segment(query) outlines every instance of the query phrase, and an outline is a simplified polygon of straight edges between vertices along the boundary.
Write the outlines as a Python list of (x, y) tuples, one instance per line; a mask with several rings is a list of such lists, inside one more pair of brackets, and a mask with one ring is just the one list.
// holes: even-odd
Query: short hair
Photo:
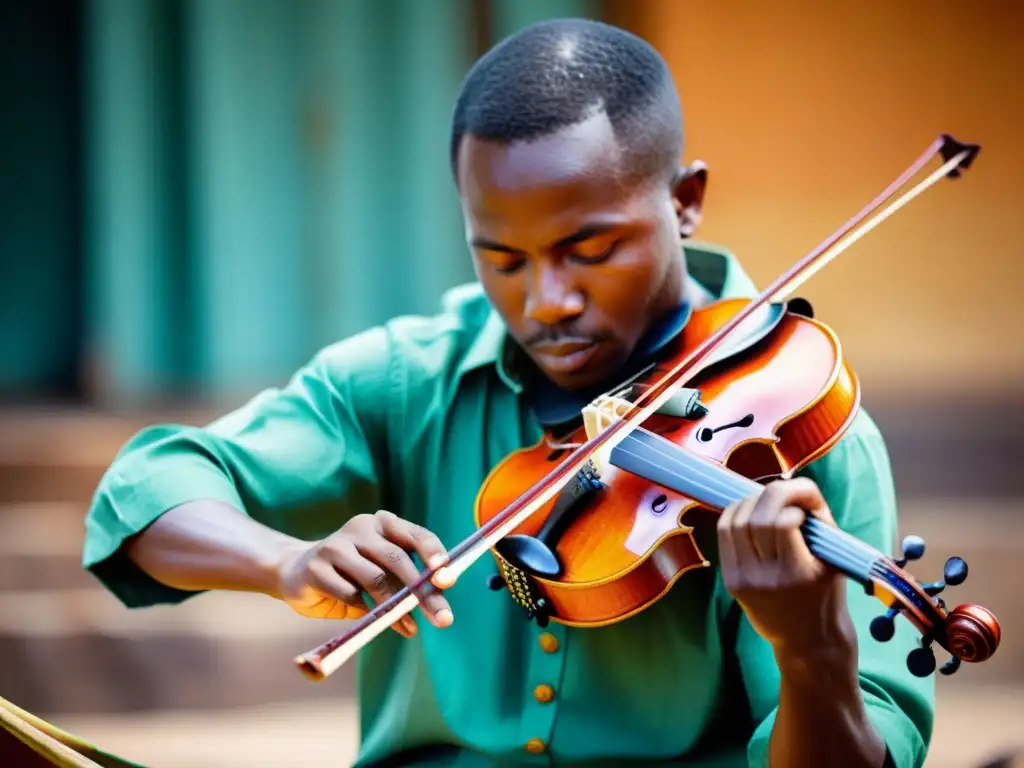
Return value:
[(457, 183), (457, 160), (463, 138), (467, 133), (479, 139), (508, 143), (534, 140), (579, 123), (602, 111), (608, 116), (620, 145), (627, 154), (630, 176), (672, 175), (678, 167), (683, 139), (682, 111), (674, 81), (663, 57), (646, 41), (621, 28), (591, 19), (555, 19), (535, 23), (504, 39), (478, 59), (464, 78), (455, 103), (450, 138), (450, 164)]

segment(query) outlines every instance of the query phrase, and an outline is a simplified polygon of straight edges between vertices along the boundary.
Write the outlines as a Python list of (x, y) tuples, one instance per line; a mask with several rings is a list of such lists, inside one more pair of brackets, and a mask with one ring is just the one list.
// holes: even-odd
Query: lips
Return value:
[(534, 345), (533, 349), (539, 363), (544, 367), (553, 372), (564, 373), (571, 373), (583, 367), (592, 357), (599, 347), (597, 342), (586, 340), (564, 340), (554, 343), (543, 343)]

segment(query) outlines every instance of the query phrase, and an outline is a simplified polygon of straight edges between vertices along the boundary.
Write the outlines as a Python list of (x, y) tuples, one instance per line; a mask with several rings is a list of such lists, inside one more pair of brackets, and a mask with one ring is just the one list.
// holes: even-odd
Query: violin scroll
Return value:
[(903, 557), (892, 562), (890, 568), (882, 564), (873, 576), (870, 591), (883, 594), (891, 602), (885, 613), (875, 618), (870, 625), (870, 632), (875, 641), (886, 642), (895, 635), (894, 618), (903, 613), (922, 633), (921, 647), (912, 650), (907, 659), (907, 668), (917, 677), (927, 677), (935, 671), (936, 661), (932, 644), (938, 644), (952, 656), (939, 670), (944, 676), (956, 673), (962, 662), (977, 663), (988, 659), (996, 652), (1002, 634), (998, 620), (992, 612), (980, 605), (962, 604), (948, 612), (942, 598), (938, 597), (946, 588), (962, 584), (968, 576), (968, 565), (961, 557), (949, 557), (944, 566), (943, 580), (920, 585), (901, 570), (907, 562), (921, 558), (925, 550), (925, 541), (918, 536), (907, 536), (902, 543)]
[(981, 662), (987, 660), (995, 653), (1001, 638), (1000, 624), (994, 614), (983, 606), (972, 604), (966, 604), (955, 607), (948, 615), (946, 629), (951, 651), (956, 658), (969, 662)]

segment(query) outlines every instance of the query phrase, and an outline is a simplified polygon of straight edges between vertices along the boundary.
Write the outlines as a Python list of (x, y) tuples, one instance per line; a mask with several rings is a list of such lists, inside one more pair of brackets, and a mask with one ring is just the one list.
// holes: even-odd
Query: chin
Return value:
[(544, 373), (553, 383), (561, 389), (568, 391), (572, 391), (585, 390), (598, 384), (602, 379), (601, 372), (596, 373), (589, 371), (583, 371), (571, 373), (555, 372), (545, 369)]

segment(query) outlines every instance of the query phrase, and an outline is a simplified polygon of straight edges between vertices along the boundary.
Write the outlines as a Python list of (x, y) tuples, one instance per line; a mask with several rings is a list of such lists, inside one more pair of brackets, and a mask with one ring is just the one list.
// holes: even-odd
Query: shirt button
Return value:
[(548, 633), (545, 633), (539, 636), (539, 644), (543, 651), (547, 653), (553, 653), (557, 651), (559, 647), (558, 639), (552, 634)]
[(532, 754), (541, 754), (547, 749), (545, 744), (540, 738), (532, 738), (526, 743), (525, 747), (526, 751)]
[(534, 696), (537, 701), (541, 703), (549, 703), (554, 699), (555, 693), (551, 685), (541, 684), (534, 689)]

